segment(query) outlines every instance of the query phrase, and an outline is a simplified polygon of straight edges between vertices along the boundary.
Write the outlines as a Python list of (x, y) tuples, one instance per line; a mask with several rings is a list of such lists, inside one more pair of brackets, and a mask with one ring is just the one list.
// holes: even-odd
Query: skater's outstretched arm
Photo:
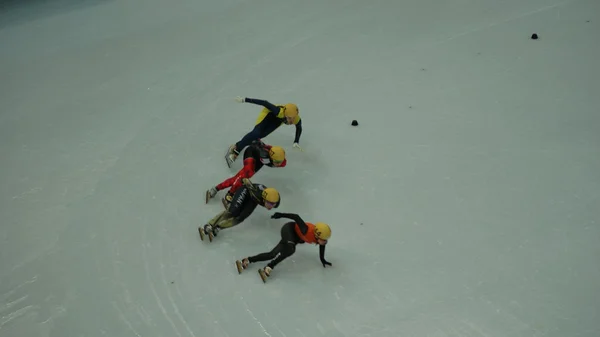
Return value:
[(302, 133), (302, 121), (301, 118), (295, 126), (296, 128), (295, 134), (294, 143), (299, 143), (299, 140)]
[(260, 105), (266, 108), (271, 112), (275, 114), (279, 114), (280, 108), (266, 100), (252, 98), (246, 97), (244, 100), (244, 102), (253, 104)]
[(332, 266), (333, 265), (329, 262), (325, 260), (325, 249), (326, 245), (319, 245), (319, 250), (320, 260), (323, 265), (323, 267), (330, 266)]
[(298, 226), (300, 230), (303, 235), (306, 235), (308, 231), (308, 227), (301, 217), (297, 214), (291, 213), (285, 213), (275, 212), (271, 218), (275, 219), (282, 218), (287, 218), (293, 220)]

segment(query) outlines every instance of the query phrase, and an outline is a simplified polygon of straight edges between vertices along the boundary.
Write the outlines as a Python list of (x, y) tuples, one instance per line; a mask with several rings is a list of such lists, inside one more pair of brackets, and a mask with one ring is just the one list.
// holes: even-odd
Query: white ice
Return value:
[[(253, 0), (85, 0), (5, 0), (0, 9), (0, 337), (152, 336), (169, 337), (406, 337), (445, 336), (478, 337), (600, 337), (600, 163), (600, 2), (595, 0), (437, 0), (311, 0), (299, 1)], [(304, 121), (303, 153), (292, 148), (294, 127), (282, 127), (264, 141), (285, 146), (290, 164), (284, 169), (262, 169), (253, 180), (279, 188), (283, 197), (280, 211), (298, 213), (308, 221), (328, 221), (334, 231), (326, 253), (334, 267), (323, 269), (315, 246), (299, 246), (295, 255), (278, 266), (268, 284), (263, 284), (255, 271), (261, 264), (238, 276), (233, 260), (272, 249), (284, 220), (270, 220), (271, 212), (260, 208), (243, 224), (222, 233), (212, 245), (199, 240), (196, 229), (221, 209), (219, 200), (204, 206), (203, 191), (236, 172), (225, 167), (224, 150), (251, 129), (260, 107), (233, 101), (237, 95), (298, 104)]]

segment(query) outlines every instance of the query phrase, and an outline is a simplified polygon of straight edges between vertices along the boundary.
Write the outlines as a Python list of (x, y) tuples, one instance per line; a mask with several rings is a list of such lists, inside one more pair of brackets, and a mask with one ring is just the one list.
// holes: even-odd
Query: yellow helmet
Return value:
[(272, 146), (270, 150), (269, 151), (269, 156), (271, 160), (275, 163), (280, 163), (284, 161), (285, 159), (285, 151), (282, 147), (278, 146)]
[(278, 191), (274, 188), (267, 188), (262, 191), (262, 196), (264, 200), (270, 203), (277, 204), (280, 200), (280, 196)]
[(297, 115), (298, 117), (299, 111), (299, 110), (296, 104), (290, 103), (284, 105), (284, 113), (285, 117), (296, 118)]
[(315, 230), (314, 228), (315, 236), (317, 239), (328, 240), (331, 236), (331, 231), (330, 226), (326, 224), (321, 222), (319, 222), (315, 224)]

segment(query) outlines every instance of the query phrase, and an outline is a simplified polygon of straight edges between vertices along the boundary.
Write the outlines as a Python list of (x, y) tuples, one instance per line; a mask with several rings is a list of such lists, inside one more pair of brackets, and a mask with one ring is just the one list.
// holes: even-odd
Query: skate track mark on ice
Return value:
[[(38, 275), (34, 275), (31, 279), (24, 281), (17, 285), (11, 290), (2, 295), (2, 305), (0, 305), (0, 331), (7, 324), (12, 321), (30, 313), (33, 310), (39, 309), (39, 305), (34, 305), (32, 304), (20, 306), (20, 304), (28, 299), (30, 295), (23, 295), (11, 301), (10, 297), (16, 294), (20, 289), (36, 282), (38, 278)], [(17, 267), (11, 269), (14, 271)], [(8, 310), (8, 314), (4, 312)], [(52, 317), (48, 318), (52, 320)]]
[(240, 298), (244, 304), (246, 310), (253, 319), (260, 327), (266, 336), (272, 337), (263, 325), (256, 317), (252, 311), (249, 307), (243, 296), (240, 297)]
[(130, 321), (126, 318), (126, 316), (119, 306), (114, 302), (112, 302), (113, 307), (116, 311), (118, 314), (119, 320), (120, 318), (123, 322), (136, 336), (141, 337), (142, 337), (133, 326)]
[(182, 337), (181, 333), (180, 333), (175, 324), (167, 312), (160, 299), (150, 275), (149, 268), (146, 245), (148, 241), (147, 238), (147, 226), (144, 226), (143, 228), (142, 241), (141, 239), (142, 245), (142, 250), (144, 267), (146, 275), (146, 279), (152, 293), (156, 301), (159, 308), (163, 314), (165, 318), (171, 325), (177, 336)]
[[(188, 332), (192, 337), (196, 337), (191, 328), (185, 319), (180, 312), (178, 306), (173, 298), (171, 290), (169, 286), (169, 281), (168, 281), (164, 272), (164, 266), (162, 262), (161, 262), (160, 267), (161, 278), (165, 287), (167, 290), (167, 295), (170, 302), (176, 315), (180, 320)], [(159, 240), (159, 248), (161, 259), (161, 261), (165, 261), (162, 257), (163, 257), (164, 253), (162, 234)]]
[(275, 324), (273, 324), (275, 327), (283, 337), (287, 337), (287, 335)]
[(562, 2), (550, 5), (534, 10), (513, 16), (501, 21), (492, 22), (492, 23), (472, 29), (456, 34), (437, 42), (430, 45), (430, 47), (468, 35), (498, 26), (504, 24), (527, 17), (533, 15), (557, 8), (558, 7), (564, 6), (580, 0), (568, 0)]
[[(118, 247), (110, 250), (115, 256), (111, 256), (110, 260), (112, 261), (112, 269), (114, 273), (114, 277), (115, 283), (118, 283), (122, 289), (124, 293), (123, 298), (126, 303), (131, 303), (131, 299), (130, 294), (125, 284), (122, 280), (122, 277), (119, 271), (118, 265), (123, 263), (118, 259), (119, 254)], [(111, 303), (116, 312), (118, 317), (136, 336), (141, 337), (142, 335), (136, 330), (131, 322), (127, 317), (124, 311), (119, 306), (116, 301), (112, 301)], [(95, 262), (98, 273), (101, 274), (102, 272), (98, 265), (98, 258), (99, 254), (96, 252), (94, 255), (96, 258)], [(113, 246), (117, 244), (117, 242), (113, 242)], [(90, 235), (92, 234), (90, 229)]]

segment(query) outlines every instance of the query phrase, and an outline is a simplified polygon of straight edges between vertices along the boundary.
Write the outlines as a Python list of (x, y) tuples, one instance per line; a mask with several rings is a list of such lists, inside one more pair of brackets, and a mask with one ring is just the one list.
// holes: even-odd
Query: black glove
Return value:
[(276, 212), (270, 217), (273, 219), (278, 219), (282, 217), (281, 214), (282, 213)]
[(324, 268), (326, 268), (326, 266), (331, 266), (333, 265), (329, 262), (323, 259), (322, 258), (321, 263), (322, 263)]

